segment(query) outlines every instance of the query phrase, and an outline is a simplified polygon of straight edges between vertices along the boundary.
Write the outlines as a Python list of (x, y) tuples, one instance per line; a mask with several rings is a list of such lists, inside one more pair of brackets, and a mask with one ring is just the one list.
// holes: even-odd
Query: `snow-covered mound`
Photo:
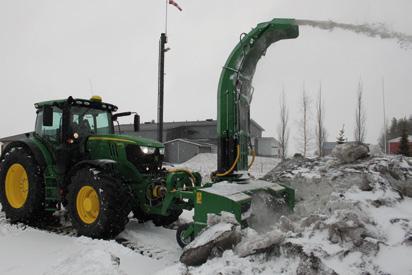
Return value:
[[(210, 178), (210, 174), (217, 169), (217, 155), (213, 153), (202, 153), (195, 156), (191, 159), (183, 163), (175, 166), (177, 167), (188, 168), (194, 171), (199, 172), (202, 176), (204, 181), (208, 181)], [(257, 178), (259, 178), (263, 176), (273, 169), (280, 161), (278, 158), (262, 157), (256, 157), (254, 162), (249, 172), (252, 175)], [(249, 157), (249, 162), (251, 162), (251, 157)]]
[[(330, 157), (319, 159), (311, 159), (295, 158), (281, 163), (265, 176), (264, 180), (279, 182), (293, 187), (296, 191), (297, 204), (293, 214), (272, 222), (271, 228), (262, 234), (250, 228), (242, 230), (243, 240), (232, 250), (227, 250), (219, 257), (215, 257), (199, 267), (186, 267), (182, 264), (173, 265), (160, 273), (163, 274), (328, 274), (412, 274), (412, 203), (412, 159), (399, 156), (368, 157), (345, 165), (338, 159)], [(250, 244), (259, 247), (260, 251), (249, 253)]]

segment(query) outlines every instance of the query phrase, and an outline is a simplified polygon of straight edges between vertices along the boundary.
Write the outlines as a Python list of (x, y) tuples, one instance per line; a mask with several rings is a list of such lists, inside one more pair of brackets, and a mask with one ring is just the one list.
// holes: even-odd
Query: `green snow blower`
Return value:
[[(269, 22), (262, 23), (247, 34), (242, 35), (239, 43), (231, 54), (223, 69), (218, 90), (218, 170), (212, 174), (212, 182), (203, 184), (199, 173), (181, 169), (167, 170), (163, 168), (164, 146), (158, 142), (138, 137), (115, 134), (114, 123), (119, 117), (133, 115), (132, 111), (117, 113), (117, 106), (103, 102), (99, 96), (88, 100), (71, 98), (36, 103), (37, 117), (34, 132), (27, 134), (26, 138), (9, 143), (3, 151), (0, 161), (0, 201), (9, 221), (31, 224), (48, 222), (55, 211), (65, 206), (68, 210), (73, 226), (79, 234), (96, 238), (113, 238), (125, 229), (130, 211), (140, 221), (152, 220), (155, 225), (164, 226), (175, 222), (184, 210), (194, 210), (193, 223), (180, 226), (177, 232), (177, 241), (183, 247), (206, 227), (208, 214), (232, 213), (242, 226), (247, 226), (250, 215), (253, 194), (263, 191), (275, 200), (282, 200), (292, 210), (294, 206), (294, 190), (282, 185), (251, 179), (247, 173), (249, 149), (253, 152), (250, 137), (250, 105), (253, 93), (251, 84), (257, 63), (268, 47), (278, 40), (298, 37), (298, 26), (290, 19), (275, 19)], [(134, 114), (134, 130), (139, 131), (140, 117)]]

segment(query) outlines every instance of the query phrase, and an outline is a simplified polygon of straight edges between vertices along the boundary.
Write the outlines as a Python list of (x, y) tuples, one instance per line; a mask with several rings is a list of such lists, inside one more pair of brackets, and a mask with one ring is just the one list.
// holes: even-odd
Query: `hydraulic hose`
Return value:
[(236, 158), (231, 167), (226, 172), (222, 173), (215, 174), (217, 175), (215, 176), (222, 177), (229, 175), (231, 173), (232, 173), (236, 166), (240, 158), (240, 145), (239, 143), (236, 147), (237, 153)]
[(252, 154), (252, 158), (251, 162), (248, 166), (248, 170), (251, 168), (254, 162), (256, 157), (256, 153), (254, 149), (253, 148), (251, 152)]

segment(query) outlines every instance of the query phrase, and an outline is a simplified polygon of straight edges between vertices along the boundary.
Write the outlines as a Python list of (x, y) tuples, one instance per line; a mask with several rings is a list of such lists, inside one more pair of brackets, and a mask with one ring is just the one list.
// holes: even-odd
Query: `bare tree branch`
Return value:
[(289, 138), (289, 131), (288, 127), (289, 115), (286, 103), (285, 95), (285, 91), (283, 89), (280, 101), (280, 123), (278, 127), (278, 137), (280, 148), (280, 155), (282, 160), (286, 159), (287, 154), (287, 150)]
[(301, 110), (301, 114), (302, 116), (300, 121), (299, 122), (299, 126), (300, 130), (298, 140), (299, 144), (299, 150), (301, 154), (305, 157), (307, 156), (312, 144), (312, 138), (309, 126), (310, 108), (310, 99), (306, 92), (304, 88), (303, 90), (300, 104)]
[(366, 116), (363, 103), (363, 86), (361, 81), (359, 81), (357, 94), (357, 98), (355, 116), (355, 124), (354, 137), (356, 142), (358, 143), (362, 143), (365, 141), (366, 129)]
[(325, 156), (324, 155), (323, 145), (326, 140), (326, 130), (324, 126), (324, 105), (322, 101), (322, 87), (320, 84), (320, 87), (318, 97), (316, 104), (316, 137), (317, 153), (319, 157)]

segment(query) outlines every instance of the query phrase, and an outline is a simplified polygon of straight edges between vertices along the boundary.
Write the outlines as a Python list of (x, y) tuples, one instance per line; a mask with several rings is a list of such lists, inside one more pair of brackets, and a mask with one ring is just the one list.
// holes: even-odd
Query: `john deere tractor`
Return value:
[[(164, 145), (155, 141), (133, 136), (116, 135), (113, 122), (119, 117), (132, 114), (131, 112), (115, 113), (118, 107), (101, 101), (100, 97), (94, 97), (89, 100), (70, 98), (36, 103), (37, 117), (34, 132), (27, 135), (26, 139), (14, 141), (7, 145), (2, 155), (0, 167), (0, 192), (2, 207), (11, 222), (23, 222), (31, 224), (47, 222), (52, 214), (63, 205), (67, 208), (73, 225), (80, 234), (93, 237), (112, 238), (122, 231), (128, 221), (128, 216), (131, 211), (141, 221), (152, 220), (157, 225), (167, 225), (175, 221), (184, 209), (191, 207), (181, 199), (173, 196), (167, 196), (167, 201), (163, 201), (167, 193), (173, 193), (179, 186), (183, 191), (186, 187), (200, 185), (200, 174), (183, 171), (168, 172), (162, 168), (164, 153)], [(139, 126), (139, 116), (135, 114), (134, 125), (136, 131)]]
[[(294, 206), (294, 190), (282, 185), (253, 179), (247, 172), (251, 164), (247, 162), (249, 153), (254, 151), (250, 136), (250, 106), (253, 94), (252, 81), (257, 63), (272, 43), (282, 39), (297, 38), (299, 28), (292, 19), (275, 19), (259, 25), (247, 34), (243, 35), (226, 62), (221, 75), (218, 90), (218, 123), (217, 127), (218, 159), (217, 171), (212, 174), (212, 182), (202, 183), (199, 173), (181, 169), (167, 170), (163, 168), (164, 146), (158, 142), (138, 137), (115, 134), (114, 122), (120, 117), (131, 115), (131, 112), (117, 113), (117, 106), (102, 102), (101, 98), (95, 96), (89, 100), (71, 98), (36, 103), (37, 116), (35, 131), (27, 135), (25, 139), (13, 141), (4, 148), (0, 161), (0, 197), (2, 206), (9, 221), (33, 224), (47, 222), (55, 211), (63, 207), (67, 209), (74, 227), (79, 234), (97, 238), (113, 238), (125, 228), (130, 212), (140, 221), (152, 220), (156, 225), (167, 225), (176, 221), (183, 210), (194, 210), (193, 223), (181, 225), (177, 231), (177, 241), (183, 247), (206, 227), (209, 214), (232, 213), (242, 226), (247, 226), (253, 210), (253, 195), (263, 192), (269, 195), (269, 200), (282, 201), (292, 210)], [(140, 118), (136, 113), (134, 117), (134, 129), (138, 131)]]

